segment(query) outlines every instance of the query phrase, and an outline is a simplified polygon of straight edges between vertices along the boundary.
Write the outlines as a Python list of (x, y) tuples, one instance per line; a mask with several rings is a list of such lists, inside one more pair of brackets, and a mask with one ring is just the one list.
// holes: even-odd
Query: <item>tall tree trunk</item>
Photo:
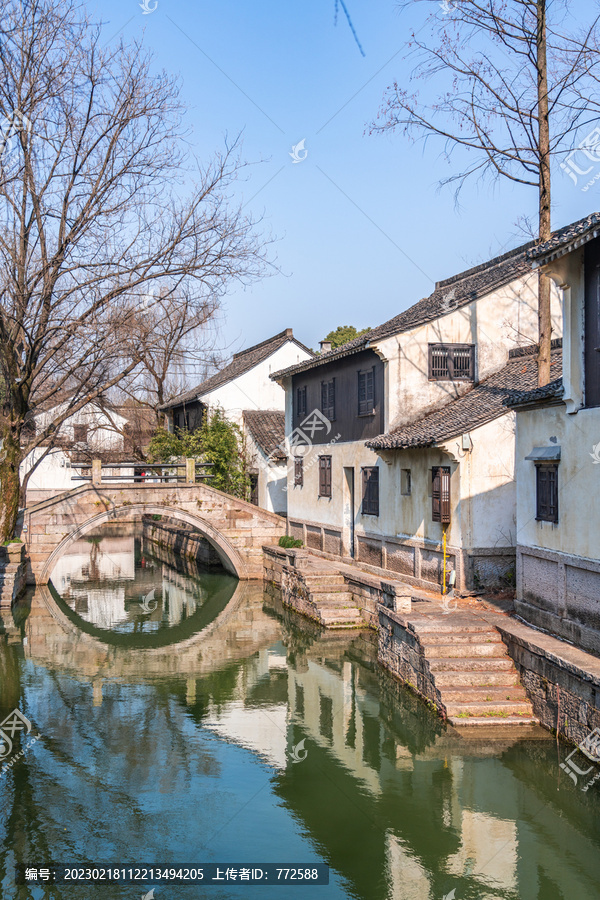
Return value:
[[(539, 193), (539, 239), (546, 242), (551, 236), (551, 196), (550, 173), (550, 143), (546, 31), (546, 0), (537, 0), (537, 71), (538, 93), (538, 115), (540, 164)], [(538, 367), (538, 385), (542, 386), (549, 383), (551, 379), (550, 371), (552, 330), (551, 321), (551, 283), (548, 277), (540, 273), (538, 277), (538, 316), (539, 338)]]
[(20, 488), (19, 467), (21, 458), (20, 437), (20, 430), (9, 424), (0, 428), (0, 436), (3, 441), (0, 453), (0, 542), (4, 542), (14, 537), (19, 508)]

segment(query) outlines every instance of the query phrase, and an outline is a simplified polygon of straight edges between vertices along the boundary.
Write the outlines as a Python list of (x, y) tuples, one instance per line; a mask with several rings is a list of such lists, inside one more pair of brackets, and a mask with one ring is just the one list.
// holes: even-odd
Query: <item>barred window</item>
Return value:
[(379, 467), (362, 467), (363, 481), (362, 515), (368, 515), (379, 516)]
[(298, 487), (303, 487), (303, 457), (294, 457), (294, 485)]
[(432, 521), (446, 524), (450, 522), (450, 467), (442, 466), (437, 466), (432, 468)]
[(473, 381), (475, 376), (475, 345), (459, 344), (429, 344), (429, 380), (458, 380)]
[(539, 521), (546, 521), (558, 523), (558, 464), (537, 464), (536, 469), (536, 519)]

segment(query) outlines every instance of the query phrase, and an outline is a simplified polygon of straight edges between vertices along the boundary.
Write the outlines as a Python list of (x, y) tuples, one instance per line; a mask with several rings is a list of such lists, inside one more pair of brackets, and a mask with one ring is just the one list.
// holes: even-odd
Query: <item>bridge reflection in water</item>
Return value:
[[(7, 812), (0, 825), (0, 881), (8, 879), (10, 864), (35, 858), (185, 861), (326, 861), (334, 868), (329, 888), (277, 888), (277, 898), (306, 896), (373, 900), (436, 900), (455, 890), (455, 898), (512, 898), (546, 900), (597, 898), (600, 875), (598, 800), (593, 792), (583, 793), (560, 773), (555, 742), (541, 731), (469, 733), (445, 727), (424, 705), (377, 668), (372, 634), (327, 634), (283, 609), (278, 600), (246, 585), (233, 591), (230, 600), (205, 628), (173, 646), (130, 646), (103, 641), (98, 633), (84, 632), (46, 588), (38, 589), (24, 627), (25, 645), (0, 643), (0, 699), (3, 710), (19, 706), (32, 719), (41, 741), (18, 761), (10, 778), (0, 779), (0, 801)], [(192, 571), (178, 571), (157, 558), (156, 568), (114, 603), (120, 628), (147, 585), (160, 583), (161, 592), (177, 584), (183, 609), (198, 586)], [(130, 897), (132, 889), (106, 888), (101, 897)], [(190, 897), (190, 889), (168, 886), (168, 898)], [(242, 888), (220, 888), (219, 897), (244, 896)], [(129, 583), (127, 564), (118, 558), (120, 581)], [(57, 887), (56, 898), (79, 896)], [(118, 634), (125, 641), (135, 638), (134, 630)]]

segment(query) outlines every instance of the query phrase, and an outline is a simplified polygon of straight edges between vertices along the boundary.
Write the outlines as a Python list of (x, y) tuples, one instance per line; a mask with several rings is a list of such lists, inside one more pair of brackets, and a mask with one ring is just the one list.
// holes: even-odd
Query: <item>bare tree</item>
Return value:
[[(171, 311), (167, 302), (156, 305), (152, 316), (139, 316), (149, 293), (186, 303), (186, 322), (198, 322), (216, 308), (224, 291), (236, 280), (247, 282), (262, 273), (266, 255), (254, 225), (231, 199), (232, 184), (241, 167), (237, 141), (203, 165), (187, 151), (177, 84), (164, 73), (153, 74), (152, 61), (139, 44), (102, 47), (99, 28), (90, 22), (76, 0), (56, 4), (46, 0), (8, 0), (0, 25), (0, 118), (4, 118), (0, 163), (0, 375), (2, 380), (0, 540), (12, 536), (25, 484), (20, 484), (19, 463), (31, 450), (43, 444), (48, 450), (61, 424), (91, 401), (141, 370)], [(38, 410), (56, 410), (35, 434), (27, 426)]]
[[(412, 36), (412, 50), (417, 57), (412, 79), (428, 81), (428, 97), (438, 78), (442, 80), (437, 98), (424, 100), (395, 83), (388, 90), (373, 131), (401, 130), (427, 139), (432, 136), (441, 137), (447, 156), (459, 152), (458, 169), (441, 183), (456, 183), (457, 193), (470, 175), (502, 178), (536, 188), (538, 196), (537, 237), (542, 241), (551, 237), (551, 164), (572, 149), (580, 132), (599, 119), (600, 109), (597, 94), (599, 76), (598, 17), (594, 11), (589, 25), (566, 29), (567, 3), (554, 4), (552, 22), (547, 21), (547, 0), (423, 0), (433, 6), (427, 37)], [(550, 282), (546, 276), (539, 275), (539, 384), (546, 384), (550, 378), (551, 323), (550, 306)]]

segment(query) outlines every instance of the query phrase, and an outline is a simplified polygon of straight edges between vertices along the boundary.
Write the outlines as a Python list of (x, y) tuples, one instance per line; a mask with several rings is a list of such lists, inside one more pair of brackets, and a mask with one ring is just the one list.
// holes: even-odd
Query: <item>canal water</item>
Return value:
[[(163, 900), (249, 897), (378, 900), (471, 900), (489, 898), (531, 900), (597, 900), (600, 896), (600, 783), (582, 791), (597, 769), (573, 781), (559, 766), (571, 750), (541, 730), (486, 729), (473, 735), (444, 725), (424, 704), (377, 667), (373, 633), (328, 633), (283, 609), (277, 596), (259, 586), (242, 585), (225, 573), (206, 572), (135, 535), (106, 530), (76, 543), (58, 563), (48, 588), (39, 588), (12, 614), (3, 613), (0, 638), (0, 721), (17, 709), (31, 724), (31, 732), (14, 734), (10, 767), (0, 775), (0, 897), (5, 898), (108, 898)], [(168, 867), (219, 862), (233, 870), (268, 863), (330, 866), (329, 885), (216, 883), (183, 887), (163, 879), (124, 885), (14, 885), (16, 865), (40, 869), (53, 863), (82, 867), (152, 864)]]

